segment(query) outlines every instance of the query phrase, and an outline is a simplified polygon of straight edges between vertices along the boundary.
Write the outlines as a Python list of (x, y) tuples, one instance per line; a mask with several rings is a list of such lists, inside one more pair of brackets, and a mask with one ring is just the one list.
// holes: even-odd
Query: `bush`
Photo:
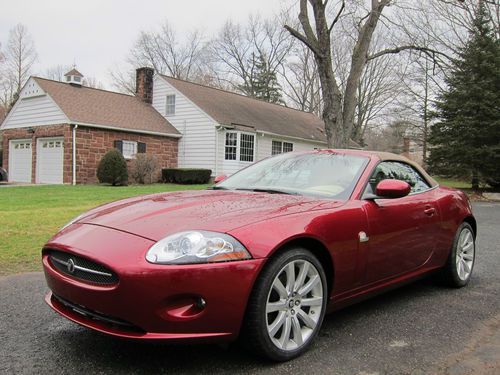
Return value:
[(210, 178), (212, 171), (209, 169), (182, 168), (170, 169), (166, 168), (162, 170), (162, 181), (168, 183), (191, 184), (204, 184), (208, 182)]
[(97, 177), (100, 183), (108, 183), (114, 186), (121, 185), (127, 185), (128, 181), (128, 176), (127, 165), (125, 160), (122, 154), (116, 149), (112, 149), (105, 154), (102, 158), (98, 166), (97, 171)]
[(142, 184), (150, 184), (158, 181), (158, 164), (157, 160), (155, 156), (142, 153), (137, 154), (135, 159), (132, 163), (131, 176), (137, 183)]

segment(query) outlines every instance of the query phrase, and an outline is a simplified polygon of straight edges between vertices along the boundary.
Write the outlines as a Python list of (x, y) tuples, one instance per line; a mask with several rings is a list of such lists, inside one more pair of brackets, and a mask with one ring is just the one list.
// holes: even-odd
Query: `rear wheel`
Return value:
[(470, 224), (464, 222), (458, 229), (446, 264), (441, 273), (441, 278), (447, 285), (455, 287), (462, 287), (468, 284), (473, 270), (475, 259), (475, 241), (474, 232)]
[(327, 298), (327, 287), (326, 278), (323, 268), (317, 258), (307, 250), (298, 248), (286, 251), (273, 258), (263, 271), (250, 297), (244, 326), (247, 342), (256, 352), (273, 360), (282, 361), (288, 360), (300, 355), (307, 350), (318, 333), (324, 317)]

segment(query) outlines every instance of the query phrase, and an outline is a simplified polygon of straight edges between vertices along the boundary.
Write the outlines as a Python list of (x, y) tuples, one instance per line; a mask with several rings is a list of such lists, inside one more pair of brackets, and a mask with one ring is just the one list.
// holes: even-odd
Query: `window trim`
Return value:
[[(167, 94), (165, 98), (165, 115), (168, 116), (174, 116), (176, 113), (176, 95), (174, 94)], [(173, 110), (174, 111), (170, 112), (168, 110), (169, 106), (172, 106)], [(169, 100), (169, 98), (173, 98), (173, 104), (168, 102)]]
[[(224, 139), (224, 162), (252, 163), (256, 162), (256, 158), (257, 140), (256, 133), (242, 131), (232, 130), (226, 130), (224, 134), (225, 134)], [(253, 146), (252, 161), (241, 161), (241, 134), (249, 135), (253, 137)], [(228, 147), (226, 143), (227, 139), (225, 135), (230, 133), (236, 134), (236, 159), (226, 159), (226, 147)], [(233, 145), (229, 147), (234, 147)]]
[[(369, 180), (373, 173), (380, 164), (386, 162), (396, 162), (405, 164), (409, 166), (416, 171), (429, 186), (429, 189), (424, 190), (417, 192), (409, 193), (406, 197), (424, 193), (428, 192), (435, 189), (439, 187), (439, 185), (433, 186), (427, 178), (422, 174), (414, 167), (410, 164), (404, 161), (391, 159), (385, 160), (379, 160), (370, 171), (369, 176), (362, 189), (361, 188), (361, 193), (358, 199), (362, 200), (366, 200), (367, 191), (366, 191), (369, 184)], [(376, 198), (379, 199), (401, 199), (399, 198)]]

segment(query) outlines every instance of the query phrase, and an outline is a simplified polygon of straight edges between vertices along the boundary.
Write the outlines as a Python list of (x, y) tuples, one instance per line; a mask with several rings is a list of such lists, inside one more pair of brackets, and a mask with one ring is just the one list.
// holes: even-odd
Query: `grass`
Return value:
[(451, 179), (434, 176), (434, 178), (440, 185), (453, 188), (467, 190), (472, 188), (470, 181), (468, 182), (462, 180), (456, 179)]
[(15, 273), (41, 270), (40, 251), (45, 242), (66, 223), (76, 216), (94, 207), (104, 203), (124, 198), (145, 194), (171, 191), (207, 188), (207, 185), (190, 185), (156, 184), (152, 185), (117, 187), (92, 185), (70, 186), (34, 186), (0, 187), (0, 276)]

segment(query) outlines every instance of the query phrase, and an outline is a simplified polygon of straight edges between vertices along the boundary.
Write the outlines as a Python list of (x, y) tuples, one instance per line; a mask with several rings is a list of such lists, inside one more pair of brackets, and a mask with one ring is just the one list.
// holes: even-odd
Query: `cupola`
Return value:
[(82, 85), (83, 81), (83, 75), (75, 68), (74, 68), (68, 72), (64, 75), (65, 79), (65, 82), (73, 85), (80, 86)]

